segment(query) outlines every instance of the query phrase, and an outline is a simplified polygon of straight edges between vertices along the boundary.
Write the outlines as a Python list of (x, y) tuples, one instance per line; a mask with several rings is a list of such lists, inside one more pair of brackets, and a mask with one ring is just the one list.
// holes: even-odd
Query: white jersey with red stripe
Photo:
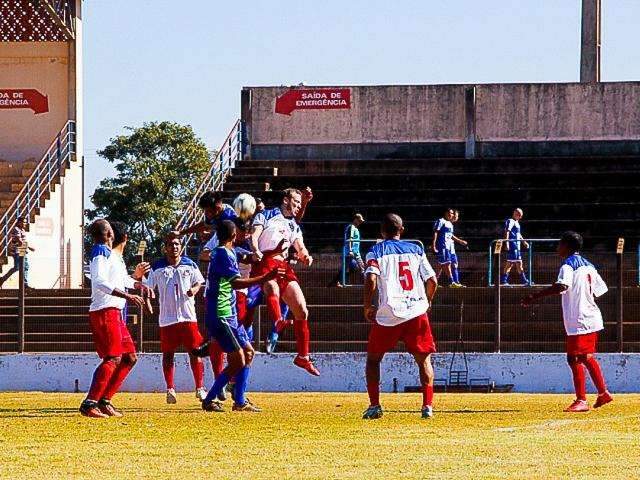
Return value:
[(300, 228), (294, 217), (285, 217), (279, 207), (266, 210), (255, 215), (253, 222), (253, 226), (262, 226), (263, 230), (258, 241), (258, 248), (262, 251), (274, 250), (282, 239), (286, 240), (282, 248), (287, 249), (298, 239), (302, 239), (302, 233)]
[(435, 278), (435, 272), (427, 260), (424, 250), (420, 245), (400, 240), (386, 240), (373, 246), (366, 255), (367, 274), (373, 274), (378, 276), (378, 308), (376, 316), (377, 323), (384, 326), (393, 326), (403, 323), (426, 313), (429, 307), (424, 284), (430, 278)]

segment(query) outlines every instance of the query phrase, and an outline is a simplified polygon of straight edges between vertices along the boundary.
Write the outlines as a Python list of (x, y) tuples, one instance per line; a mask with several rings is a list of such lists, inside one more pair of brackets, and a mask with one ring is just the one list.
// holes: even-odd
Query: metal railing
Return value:
[[(175, 227), (176, 230), (181, 230), (188, 226), (201, 221), (204, 217), (202, 211), (198, 206), (198, 202), (200, 198), (206, 191), (213, 190), (222, 190), (225, 180), (232, 170), (242, 158), (244, 153), (244, 147), (242, 138), (243, 132), (243, 125), (241, 120), (237, 120), (231, 129), (212, 162), (211, 166), (192, 198), (185, 207), (182, 215)], [(184, 237), (184, 245), (189, 245), (193, 235), (189, 235)]]
[[(343, 243), (343, 247), (341, 255), (341, 275), (340, 273), (341, 284), (344, 286), (352, 286), (352, 284), (347, 283), (348, 278), (347, 265), (347, 259), (348, 255), (344, 253), (346, 252), (344, 247), (349, 246), (349, 251), (351, 251), (352, 245), (355, 243), (360, 243), (358, 244), (367, 243), (376, 244), (382, 242), (382, 239), (363, 239), (359, 240), (345, 239)], [(415, 239), (403, 239), (402, 240), (407, 242), (414, 243), (420, 245), (424, 250), (424, 245), (421, 240)]]
[(22, 187), (11, 204), (6, 210), (0, 219), (0, 258), (8, 255), (10, 243), (10, 234), (20, 217), (26, 217), (30, 220), (36, 209), (40, 207), (42, 198), (50, 192), (72, 160), (76, 153), (76, 126), (74, 121), (68, 121), (52, 143)]
[(487, 268), (488, 273), (487, 278), (488, 286), (492, 287), (496, 284), (493, 283), (494, 260), (494, 256), (497, 256), (497, 262), (496, 271), (498, 275), (498, 284), (500, 280), (501, 263), (500, 260), (502, 252), (502, 248), (505, 243), (527, 242), (529, 246), (527, 250), (528, 251), (527, 260), (529, 276), (529, 280), (528, 285), (533, 285), (534, 283), (533, 277), (534, 273), (534, 243), (550, 243), (560, 241), (556, 238), (536, 239), (523, 239), (518, 240), (496, 239), (490, 242), (488, 253)]

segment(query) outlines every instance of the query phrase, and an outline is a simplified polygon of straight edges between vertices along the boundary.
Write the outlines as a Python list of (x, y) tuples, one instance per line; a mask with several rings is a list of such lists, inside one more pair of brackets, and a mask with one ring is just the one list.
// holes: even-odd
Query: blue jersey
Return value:
[(348, 256), (351, 252), (356, 257), (361, 257), (360, 248), (360, 240), (361, 238), (359, 230), (356, 226), (352, 224), (348, 224), (345, 229), (344, 238), (344, 242), (343, 251), (345, 256)]
[(220, 246), (212, 251), (208, 273), (207, 310), (207, 321), (224, 318), (237, 318), (236, 299), (236, 293), (232, 285), (233, 281), (240, 277), (240, 273), (237, 260), (236, 253), (223, 246)]
[(222, 212), (215, 217), (211, 219), (205, 219), (205, 224), (213, 226), (217, 230), (220, 226), (224, 220), (228, 220), (233, 221), (238, 217), (235, 211), (231, 206), (227, 204), (223, 204), (223, 208)]
[(453, 240), (453, 226), (452, 222), (444, 219), (445, 218), (441, 218), (435, 222), (434, 226), (434, 230), (437, 234), (436, 243), (436, 247), (438, 251), (445, 250), (452, 251), (454, 243)]

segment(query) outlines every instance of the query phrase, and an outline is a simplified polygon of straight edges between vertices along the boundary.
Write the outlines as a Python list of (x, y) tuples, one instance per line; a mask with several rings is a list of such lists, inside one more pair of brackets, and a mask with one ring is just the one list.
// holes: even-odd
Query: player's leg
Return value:
[[(224, 369), (225, 353), (222, 349), (217, 341), (213, 338), (211, 338), (209, 344), (209, 355), (213, 373), (214, 380), (220, 376)], [(225, 401), (227, 397), (224, 388), (218, 397), (218, 400)]]
[[(243, 349), (245, 360), (245, 364), (235, 376), (236, 380), (234, 390), (234, 402), (233, 411), (261, 412), (260, 408), (254, 405), (247, 399), (246, 394), (251, 364), (253, 360), (255, 352), (247, 337)], [(241, 336), (246, 334), (239, 333)], [(243, 328), (240, 326), (239, 330)]]
[(100, 402), (101, 411), (112, 416), (123, 416), (120, 412), (113, 407), (111, 400), (120, 389), (122, 384), (137, 362), (137, 358), (135, 346), (127, 327), (123, 321), (120, 321), (120, 326), (122, 338), (122, 358), (120, 363), (114, 372)]
[(365, 372), (366, 377), (367, 391), (369, 399), (369, 406), (363, 415), (363, 419), (375, 419), (380, 418), (383, 414), (382, 408), (380, 404), (380, 366), (385, 353), (380, 352), (369, 352), (367, 356)]
[(400, 325), (402, 328), (402, 339), (408, 351), (413, 355), (418, 367), (422, 389), (423, 401), (421, 410), (422, 414), (422, 418), (431, 418), (433, 415), (433, 394), (434, 374), (431, 362), (431, 354), (435, 352), (436, 348), (427, 314), (426, 313)]
[(579, 359), (585, 366), (597, 390), (598, 394), (596, 401), (594, 404), (594, 408), (598, 408), (606, 404), (611, 402), (613, 398), (607, 388), (605, 380), (599, 363), (593, 354), (589, 353), (580, 356)]
[(166, 388), (166, 404), (177, 404), (177, 397), (175, 389), (174, 375), (175, 373), (174, 356), (174, 352), (162, 352), (162, 363), (163, 375), (165, 380)]
[(180, 338), (180, 342), (189, 354), (189, 361), (194, 381), (196, 399), (197, 398), (201, 401), (206, 397), (206, 391), (204, 388), (204, 364), (201, 358), (191, 353), (202, 343), (203, 339), (198, 328), (197, 322), (183, 322), (178, 324), (181, 331)]
[(574, 387), (576, 394), (576, 399), (570, 406), (565, 409), (565, 412), (585, 412), (589, 410), (589, 407), (586, 401), (586, 384), (584, 367), (576, 354), (568, 353), (567, 356), (567, 361), (572, 373)]
[(305, 298), (298, 282), (292, 281), (287, 284), (282, 297), (293, 313), (294, 321), (294, 330), (296, 341), (297, 351), (297, 355), (294, 361), (295, 365), (305, 370), (312, 375), (318, 376), (321, 374), (313, 364), (309, 356), (310, 344), (310, 332), (308, 322), (308, 311)]
[(283, 319), (280, 302), (280, 296), (281, 294), (279, 285), (275, 280), (271, 280), (263, 285), (263, 291), (269, 319), (272, 323), (272, 329), (268, 336), (266, 344), (266, 349), (269, 354), (274, 353), (276, 347), (280, 332), (286, 327), (286, 323)]
[(433, 415), (433, 407), (434, 371), (432, 366), (430, 354), (420, 353), (412, 353), (418, 367), (420, 380), (422, 389), (422, 405), (421, 409), (423, 418), (431, 418)]
[(508, 260), (505, 263), (503, 273), (500, 280), (501, 285), (508, 285), (508, 281), (510, 272), (513, 266), (513, 263)]
[(522, 260), (520, 256), (520, 253), (518, 251), (518, 260), (514, 262), (516, 267), (517, 273), (518, 273), (520, 277), (521, 283), (525, 285), (529, 283), (529, 281), (524, 271), (523, 264)]

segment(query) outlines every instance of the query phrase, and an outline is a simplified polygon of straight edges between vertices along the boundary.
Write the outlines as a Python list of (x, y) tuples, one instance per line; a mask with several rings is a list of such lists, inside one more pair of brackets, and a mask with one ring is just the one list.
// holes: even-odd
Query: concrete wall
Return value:
[[(352, 108), (337, 110), (295, 110), (289, 116), (275, 112), (276, 98), (290, 89), (283, 87), (260, 87), (244, 89), (250, 91), (249, 106), (242, 109), (249, 131), (250, 152), (253, 158), (302, 158), (424, 156), (459, 156), (463, 153), (466, 130), (465, 119), (465, 90), (473, 85), (424, 85), (420, 86), (372, 86), (350, 87)], [(475, 137), (480, 154), (545, 154), (611, 154), (637, 153), (640, 149), (640, 81), (590, 84), (498, 84), (476, 85), (476, 105), (469, 108), (475, 119)]]
[(65, 42), (32, 42), (26, 43), (0, 42), (0, 89), (36, 89), (42, 94), (48, 96), (49, 112), (37, 114), (27, 109), (0, 109), (0, 160), (21, 161), (28, 159), (39, 160), (69, 118), (69, 44)]
[(282, 87), (269, 87), (251, 88), (251, 114), (250, 143), (255, 144), (301, 144), (401, 142), (419, 142), (427, 140), (435, 142), (445, 142), (464, 141), (464, 85), (442, 85), (438, 86), (422, 85), (418, 86), (397, 86), (351, 87), (351, 109), (337, 110), (296, 110), (289, 116), (275, 113), (275, 99), (289, 89)]
[(559, 141), (640, 140), (640, 82), (621, 82), (619, 83), (577, 84), (502, 84), (478, 86), (476, 90), (476, 129), (478, 141)]
[[(364, 374), (365, 354), (315, 354), (316, 364), (322, 373), (321, 377), (312, 377), (292, 365), (293, 356), (286, 354), (270, 356), (259, 354), (255, 358), (250, 381), (250, 389), (256, 391), (294, 392), (299, 391), (329, 391), (366, 392)], [(0, 391), (73, 391), (77, 378), (81, 392), (87, 390), (94, 369), (99, 362), (97, 356), (92, 354), (13, 354), (0, 356)], [(497, 384), (515, 384), (514, 392), (557, 393), (569, 393), (573, 391), (571, 376), (564, 354), (468, 354), (470, 378), (488, 378)], [(640, 381), (637, 373), (640, 369), (640, 354), (599, 354), (599, 358), (611, 392), (640, 392)], [(123, 387), (125, 391), (160, 392), (165, 390), (160, 354), (141, 354), (137, 365)], [(388, 354), (383, 362), (382, 389), (387, 392), (393, 391), (393, 378), (397, 379), (399, 392), (406, 386), (418, 384), (418, 373), (411, 357), (406, 354)], [(176, 384), (178, 390), (193, 391), (193, 382), (186, 355), (180, 353), (177, 357)], [(451, 355), (447, 354), (435, 354), (434, 359), (436, 378), (447, 378)], [(206, 385), (212, 385), (211, 369), (206, 361)], [(594, 391), (591, 383), (587, 382), (590, 393)]]

